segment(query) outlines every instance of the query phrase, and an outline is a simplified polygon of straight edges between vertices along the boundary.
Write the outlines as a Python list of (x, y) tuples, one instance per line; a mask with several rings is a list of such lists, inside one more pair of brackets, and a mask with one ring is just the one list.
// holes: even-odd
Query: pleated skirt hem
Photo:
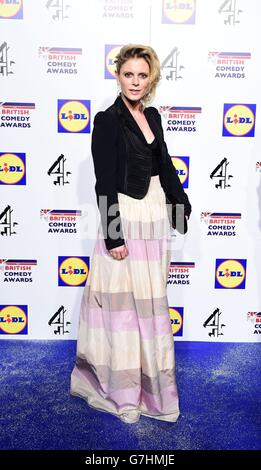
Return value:
[[(110, 411), (109, 414), (113, 415), (122, 421), (126, 423), (132, 424), (140, 421), (140, 416), (145, 416), (145, 417), (159, 420), (169, 422), (176, 423), (180, 414), (179, 410), (172, 413), (165, 414), (159, 413), (161, 414), (154, 414), (154, 415), (144, 412), (143, 412), (138, 409), (126, 409), (122, 412), (118, 411), (118, 413)], [(108, 413), (108, 410), (95, 406), (90, 404), (90, 397), (81, 395), (82, 394), (75, 391), (71, 390), (70, 394), (75, 397), (81, 398), (87, 402), (88, 406), (94, 410), (103, 412), (104, 413)]]

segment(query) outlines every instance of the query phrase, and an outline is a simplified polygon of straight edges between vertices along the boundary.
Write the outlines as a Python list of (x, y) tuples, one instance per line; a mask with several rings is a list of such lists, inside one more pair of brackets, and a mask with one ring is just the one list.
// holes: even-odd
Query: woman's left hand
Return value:
[(113, 249), (109, 250), (110, 255), (115, 259), (120, 260), (124, 259), (129, 254), (127, 246), (125, 245), (126, 244), (122, 245)]

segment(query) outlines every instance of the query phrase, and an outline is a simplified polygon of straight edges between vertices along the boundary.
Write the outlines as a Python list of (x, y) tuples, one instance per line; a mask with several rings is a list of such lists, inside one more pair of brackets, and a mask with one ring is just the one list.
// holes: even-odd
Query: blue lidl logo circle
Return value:
[(162, 20), (163, 23), (177, 23), (181, 24), (190, 23), (195, 23), (195, 11), (196, 9), (195, 0), (186, 0), (186, 2), (177, 0), (171, 2), (168, 0), (163, 0), (162, 5), (163, 9)]
[(178, 175), (182, 185), (183, 185), (183, 188), (188, 188), (189, 165), (189, 157), (181, 157), (175, 156), (173, 157), (172, 158), (172, 162), (176, 170), (177, 174)]
[(22, 10), (23, 4), (22, 0), (1, 0), (0, 3), (0, 18), (5, 19), (21, 19), (22, 17)]
[(244, 289), (246, 280), (246, 265), (247, 259), (216, 259), (215, 280), (215, 288), (238, 289)]
[(25, 177), (25, 154), (21, 154), (17, 153), (18, 154), (8, 153), (0, 153), (0, 184), (26, 184)]
[(89, 272), (89, 257), (58, 257), (58, 286), (84, 286)]
[(183, 307), (169, 307), (169, 313), (171, 324), (173, 336), (182, 336), (183, 332)]
[(255, 122), (256, 104), (224, 104), (223, 130), (223, 136), (244, 137), (253, 137), (255, 133)]
[(5, 306), (1, 305), (0, 308), (0, 334), (27, 334), (28, 321), (27, 318), (27, 305), (9, 305)]
[(90, 133), (90, 100), (58, 100), (58, 133)]
[(115, 76), (116, 65), (114, 61), (122, 46), (120, 45), (106, 45), (105, 48), (105, 78), (110, 79), (115, 79), (116, 75)]

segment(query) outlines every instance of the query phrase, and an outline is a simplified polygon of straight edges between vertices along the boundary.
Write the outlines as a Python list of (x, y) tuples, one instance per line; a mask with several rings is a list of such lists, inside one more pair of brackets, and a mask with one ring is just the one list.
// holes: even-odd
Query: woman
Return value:
[(96, 181), (95, 187), (101, 219), (88, 278), (84, 290), (81, 307), (76, 363), (71, 377), (71, 393), (87, 400), (88, 404), (96, 409), (114, 414), (124, 422), (131, 423), (138, 421), (141, 415), (175, 423), (179, 415), (178, 397), (175, 379), (175, 367), (172, 330), (169, 315), (166, 291), (170, 257), (169, 243), (170, 237), (170, 223), (165, 199), (184, 204), (186, 217), (190, 215), (191, 207), (167, 151), (160, 116), (155, 107), (145, 107), (153, 99), (160, 76), (160, 63), (154, 50), (148, 46), (129, 44), (122, 47), (115, 61), (117, 82), (121, 90), (115, 102), (104, 111), (96, 113), (92, 137), (92, 151)]

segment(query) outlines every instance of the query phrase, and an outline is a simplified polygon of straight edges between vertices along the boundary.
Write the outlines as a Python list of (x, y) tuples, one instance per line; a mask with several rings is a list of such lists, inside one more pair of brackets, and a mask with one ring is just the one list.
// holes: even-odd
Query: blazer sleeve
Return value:
[(155, 116), (157, 120), (161, 130), (163, 144), (165, 149), (165, 157), (164, 163), (162, 166), (162, 171), (160, 172), (161, 182), (167, 198), (171, 203), (178, 204), (184, 204), (184, 213), (189, 217), (192, 210), (192, 206), (191, 205), (188, 197), (177, 174), (177, 171), (168, 152), (168, 148), (164, 139), (164, 133), (162, 125), (161, 115), (155, 107), (152, 107)]
[(116, 187), (117, 175), (117, 148), (116, 144), (117, 132), (117, 123), (112, 116), (104, 111), (99, 111), (94, 118), (94, 125), (92, 133), (91, 148), (94, 165), (94, 170), (96, 178), (95, 190), (96, 194), (97, 202), (101, 217), (101, 221), (105, 243), (107, 250), (123, 245), (125, 242), (123, 235), (120, 217), (118, 194)]

